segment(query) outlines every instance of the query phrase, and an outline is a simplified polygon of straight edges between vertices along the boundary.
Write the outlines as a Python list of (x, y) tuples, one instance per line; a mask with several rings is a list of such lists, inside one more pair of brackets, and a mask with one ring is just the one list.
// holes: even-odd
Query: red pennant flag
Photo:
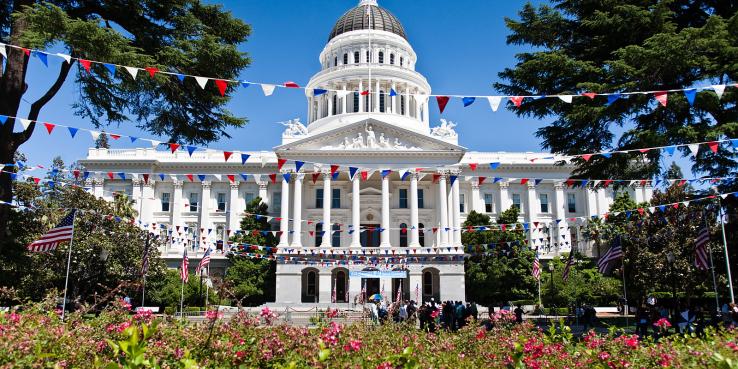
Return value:
[(648, 148), (645, 148), (643, 149), (642, 149), (637, 150), (641, 153), (646, 153), (652, 149)]
[(654, 95), (655, 99), (663, 106), (666, 107), (667, 105), (668, 96), (666, 91), (658, 91), (660, 92), (655, 92)]
[(114, 176), (112, 172), (107, 172), (107, 176), (110, 177), (108, 178), (112, 180)]
[(439, 180), (441, 176), (441, 174), (435, 173), (432, 176), (432, 182), (434, 183), (438, 183)]
[(334, 175), (337, 170), (339, 169), (339, 165), (331, 165), (330, 167), (330, 171), (331, 175)]
[(75, 169), (74, 171), (73, 169), (73, 174), (76, 180), (77, 179), (78, 179), (80, 172), (80, 171)]
[(273, 184), (276, 183), (276, 174), (269, 174), (269, 177), (271, 181)]
[(486, 178), (487, 177), (478, 177), (478, 185), (482, 185)]
[(367, 90), (363, 90), (365, 91), (361, 91), (360, 94), (360, 95), (365, 96), (369, 94), (369, 91)]
[(216, 79), (215, 81), (215, 85), (216, 85), (222, 97), (223, 96), (224, 96), (228, 85), (227, 81), (220, 79)]
[(436, 96), (437, 103), (441, 114), (442, 114), (450, 98), (447, 96)]
[(719, 143), (714, 141), (710, 142), (707, 143), (707, 144), (710, 149), (713, 153), (717, 153), (719, 145)]
[(299, 85), (294, 82), (290, 81), (288, 81), (284, 83), (284, 86), (288, 88), (299, 88)]
[(438, 231), (438, 227), (432, 227), (432, 233), (434, 233), (434, 234)]
[(574, 186), (573, 185), (577, 182), (573, 179), (569, 179), (565, 182), (568, 187)]
[(223, 153), (224, 155), (224, 160), (227, 161), (228, 161), (231, 156), (232, 156), (233, 152), (228, 151), (224, 151)]
[(512, 96), (514, 97), (510, 97), (510, 99), (516, 107), (520, 107), (524, 97), (520, 96)]
[(89, 73), (90, 71), (91, 66), (91, 62), (88, 60), (83, 59), (79, 59), (79, 63), (83, 66), (85, 70)]
[(674, 209), (678, 209), (679, 207), (679, 203), (674, 203), (673, 206)]
[(368, 172), (366, 171), (362, 171), (360, 172), (361, 176), (361, 180), (366, 181), (368, 178)]
[(235, 175), (230, 174), (228, 175), (227, 176), (227, 177), (230, 182), (230, 183), (234, 183), (235, 181)]
[(21, 48), (24, 53), (26, 56), (30, 56), (30, 51), (31, 53), (30, 49), (25, 48)]
[(592, 156), (592, 154), (585, 154), (580, 156), (587, 162), (589, 161)]
[(173, 154), (180, 146), (180, 144), (176, 143), (170, 143), (168, 144), (171, 151)]
[(520, 184), (522, 185), (526, 184), (529, 180), (528, 178), (522, 178)]
[(48, 134), (51, 134), (54, 128), (55, 128), (55, 124), (50, 123), (46, 122), (48, 123), (44, 123), (45, 128), (46, 127)]
[(317, 172), (316, 173), (312, 173), (311, 176), (312, 176), (312, 180), (313, 184), (315, 184), (321, 173)]
[(501, 229), (502, 231), (506, 231), (507, 225), (505, 224), (501, 224)]
[(194, 181), (193, 176), (193, 174), (186, 174), (186, 177), (191, 181), (189, 182), (193, 182)]
[(115, 140), (121, 139), (120, 138), (121, 136), (117, 134), (108, 134), (108, 136)]
[(686, 179), (682, 179), (678, 182), (678, 186), (680, 186), (680, 187), (685, 185), (687, 181)]
[(637, 210), (641, 216), (642, 215), (643, 215), (645, 211), (645, 209), (643, 208), (638, 208)]
[(281, 170), (283, 166), (287, 161), (286, 159), (278, 159), (278, 170)]
[(159, 71), (159, 69), (155, 67), (145, 67), (147, 68), (143, 68), (149, 73), (150, 77), (152, 77), (153, 78), (155, 74)]
[(585, 96), (591, 99), (594, 99), (597, 95), (596, 93), (590, 92), (586, 92), (581, 94), (583, 96)]
[(640, 183), (641, 186), (645, 186), (648, 181), (646, 180), (641, 180)]
[(149, 174), (143, 174), (143, 177), (146, 184), (148, 184), (149, 178)]
[(613, 181), (612, 179), (606, 179), (608, 180), (604, 180), (603, 185), (606, 189)]
[(476, 163), (470, 163), (469, 166), (472, 171), (475, 171), (477, 168), (478, 164)]
[(34, 177), (32, 178), (35, 183), (36, 184), (38, 185), (40, 181), (40, 178), (36, 177)]
[(311, 237), (315, 236), (314, 235), (314, 231), (309, 231), (310, 238)]

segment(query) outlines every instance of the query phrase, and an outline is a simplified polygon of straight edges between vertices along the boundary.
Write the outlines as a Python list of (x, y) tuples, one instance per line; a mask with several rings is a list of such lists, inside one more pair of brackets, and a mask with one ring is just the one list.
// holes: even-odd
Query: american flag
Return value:
[(187, 254), (187, 250), (185, 247), (184, 251), (183, 256), (180, 273), (181, 279), (184, 283), (187, 283), (189, 278), (189, 272), (188, 268), (189, 262)]
[(74, 220), (77, 209), (73, 209), (68, 215), (66, 215), (58, 225), (50, 230), (39, 239), (33, 242), (27, 246), (27, 249), (32, 252), (47, 252), (55, 250), (60, 242), (72, 241), (74, 226)]
[(401, 302), (402, 289), (402, 285), (401, 284), (398, 288), (396, 296), (396, 301), (397, 303)]
[(563, 282), (567, 283), (571, 268), (573, 267), (575, 263), (574, 256), (574, 250), (572, 249), (567, 260), (563, 273), (562, 278)]
[(623, 256), (620, 237), (619, 236), (614, 239), (613, 244), (601, 258), (598, 262), (598, 269), (600, 273), (607, 273), (611, 268), (613, 262), (617, 260)]
[(700, 231), (695, 241), (695, 257), (694, 264), (698, 269), (705, 270), (709, 268), (708, 260), (708, 256), (707, 245), (710, 240), (710, 232), (706, 224)]
[(540, 275), (541, 273), (540, 262), (537, 248), (535, 258), (533, 264), (532, 274), (536, 280), (540, 280)]
[(209, 265), (211, 257), (210, 256), (212, 250), (213, 249), (209, 247), (203, 256), (199, 264), (198, 263), (197, 275), (201, 274), (203, 269)]

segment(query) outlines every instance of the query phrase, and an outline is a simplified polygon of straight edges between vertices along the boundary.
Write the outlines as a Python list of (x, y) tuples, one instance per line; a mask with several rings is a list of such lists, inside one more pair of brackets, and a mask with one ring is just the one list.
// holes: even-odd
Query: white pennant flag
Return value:
[(271, 84), (261, 84), (261, 87), (265, 96), (270, 96), (272, 95), (274, 91), (276, 86)]
[(682, 203), (686, 206), (684, 207), (689, 207), (690, 203), (690, 201), (685, 201)]
[(7, 56), (5, 44), (1, 44), (0, 42), (0, 54), (5, 58), (7, 58)]
[(497, 111), (502, 100), (502, 97), (500, 96), (488, 96), (487, 98), (489, 102), (491, 109), (495, 112)]
[(71, 56), (66, 54), (57, 53), (56, 55), (64, 59), (68, 64), (71, 63)]
[(214, 177), (219, 181), (223, 180), (222, 179), (222, 175), (220, 174), (213, 174)]
[(561, 100), (567, 103), (572, 103), (573, 95), (558, 95), (557, 97)]
[(724, 92), (726, 85), (713, 85), (711, 86), (717, 95), (719, 100), (721, 98)]
[(20, 121), (21, 125), (22, 125), (24, 130), (28, 129), (28, 128), (32, 122), (32, 120), (24, 119), (21, 118)]
[(124, 66), (124, 68), (132, 77), (135, 80), (137, 76), (139, 69), (134, 67)]
[(699, 150), (699, 144), (689, 144), (688, 147), (691, 152), (693, 156), (696, 156)]
[(254, 179), (257, 184), (261, 182), (261, 175), (259, 174), (253, 174)]
[(194, 76), (195, 79), (198, 85), (203, 89), (205, 89), (208, 79), (207, 77)]
[(92, 130), (90, 131), (89, 131), (91, 135), (93, 140), (97, 140), (99, 137), (101, 133), (102, 132)]
[(152, 148), (156, 149), (161, 143), (161, 141), (151, 140), (149, 140), (152, 146)]

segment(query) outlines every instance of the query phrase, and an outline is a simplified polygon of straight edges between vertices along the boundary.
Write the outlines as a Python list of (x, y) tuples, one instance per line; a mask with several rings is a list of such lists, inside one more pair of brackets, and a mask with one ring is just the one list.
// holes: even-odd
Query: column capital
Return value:
[(143, 180), (139, 179), (133, 179), (132, 182), (133, 186), (140, 186), (143, 182)]
[(500, 189), (505, 189), (506, 191), (509, 187), (509, 184), (510, 183), (501, 181), (497, 183), (499, 184)]
[(536, 187), (534, 183), (528, 182), (527, 185), (528, 190), (535, 190), (535, 186)]
[(183, 185), (183, 182), (181, 180), (173, 179), (172, 183), (173, 183), (174, 188), (177, 189), (177, 188), (181, 189)]
[(93, 179), (93, 186), (97, 186), (105, 184), (104, 183), (104, 179)]
[(87, 186), (94, 186), (95, 184), (95, 180), (93, 179), (88, 179), (84, 181), (84, 185)]
[(156, 181), (155, 181), (151, 179), (150, 178), (148, 182), (144, 182), (143, 185), (149, 187), (154, 188), (156, 183)]
[(479, 190), (480, 188), (479, 181), (478, 179), (476, 180), (471, 181), (471, 188), (474, 190)]
[(211, 187), (211, 181), (202, 181), (201, 184), (203, 189), (210, 189)]
[(554, 185), (554, 189), (557, 191), (563, 191), (565, 187), (563, 182), (555, 182)]
[(304, 179), (305, 175), (305, 173), (301, 173), (301, 172), (299, 173), (295, 173), (294, 177), (295, 181), (302, 181)]
[(257, 182), (258, 186), (260, 190), (266, 190), (268, 187), (269, 182), (267, 181), (261, 180)]
[(230, 185), (230, 189), (233, 190), (238, 190), (239, 188), (239, 184), (237, 183), (231, 183)]
[(461, 169), (455, 168), (451, 169), (449, 169), (448, 172), (449, 175), (460, 175), (461, 173)]

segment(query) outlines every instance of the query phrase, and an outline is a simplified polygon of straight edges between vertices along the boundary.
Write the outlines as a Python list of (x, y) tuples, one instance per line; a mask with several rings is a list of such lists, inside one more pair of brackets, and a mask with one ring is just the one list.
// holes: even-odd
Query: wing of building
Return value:
[[(399, 288), (407, 299), (465, 300), (462, 224), (471, 210), (491, 216), (493, 222), (500, 213), (514, 205), (520, 209), (520, 221), (530, 224), (529, 244), (539, 247), (541, 258), (550, 258), (577, 245), (579, 251), (591, 255), (593, 251), (569, 218), (605, 214), (614, 198), (611, 189), (568, 188), (560, 179), (567, 178), (573, 168), (556, 164), (561, 158), (545, 153), (472, 152), (460, 145), (454, 123), (443, 120), (431, 128), (428, 97), (432, 90), (425, 77), (414, 70), (418, 59), (398, 18), (372, 0), (363, 0), (338, 19), (319, 58), (321, 70), (312, 77), (305, 89), (308, 107), (306, 125), (297, 120), (286, 122), (280, 145), (271, 152), (243, 152), (251, 156), (243, 166), (236, 157), (224, 162), (222, 151), (175, 152), (150, 149), (91, 149), (83, 164), (89, 171), (151, 173), (147, 181), (101, 177), (90, 180), (95, 195), (111, 199), (113, 190), (127, 192), (136, 200), (142, 222), (154, 224), (171, 240), (161, 252), (171, 267), (178, 267), (184, 246), (188, 248), (192, 266), (197, 264), (207, 248), (217, 244), (218, 250), (212, 255), (211, 272), (222, 273), (228, 265), (222, 241), (238, 230), (246, 204), (258, 195), (269, 207), (275, 231), (281, 231), (277, 254), (285, 259), (277, 264), (276, 303), (314, 303), (347, 302), (364, 291), (368, 295), (384, 291), (394, 299)], [(307, 162), (297, 174), (292, 163), (284, 166), (278, 175), (278, 158)], [(639, 202), (651, 197), (650, 188), (634, 188), (632, 196)], [(543, 179), (539, 182), (495, 181), (494, 177)], [(320, 263), (320, 255), (333, 256), (335, 263)], [(360, 168), (351, 180), (347, 167)], [(331, 165), (341, 166), (336, 176), (331, 175)], [(402, 273), (379, 273), (388, 267)], [(472, 171), (469, 164), (484, 163)], [(500, 163), (494, 170), (487, 163)], [(478, 176), (489, 178), (480, 184)]]

